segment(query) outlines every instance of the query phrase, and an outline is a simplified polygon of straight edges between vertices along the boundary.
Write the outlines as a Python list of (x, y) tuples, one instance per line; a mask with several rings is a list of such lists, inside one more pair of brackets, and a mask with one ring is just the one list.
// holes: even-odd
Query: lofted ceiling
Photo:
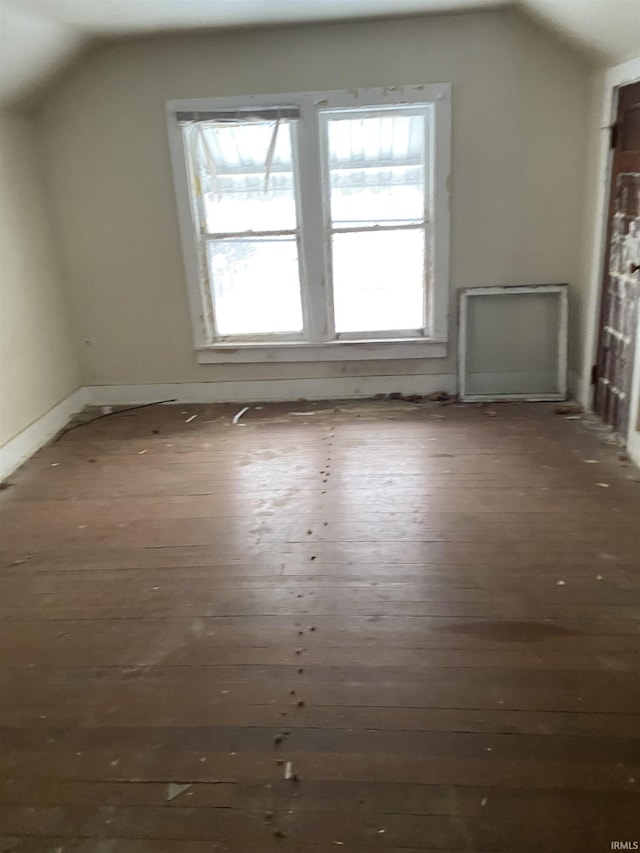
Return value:
[(567, 40), (588, 51), (599, 63), (614, 64), (640, 54), (640, 0), (481, 0), (0, 0), (0, 102), (6, 103), (26, 97), (43, 84), (95, 39), (163, 32), (309, 22), (332, 21), (478, 10), (500, 6), (519, 6)]

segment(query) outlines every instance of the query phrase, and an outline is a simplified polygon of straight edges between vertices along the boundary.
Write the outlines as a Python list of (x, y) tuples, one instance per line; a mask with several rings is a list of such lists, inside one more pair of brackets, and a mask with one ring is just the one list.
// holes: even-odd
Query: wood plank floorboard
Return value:
[(35, 455), (0, 492), (0, 853), (331, 853), (606, 853), (614, 841), (640, 842), (640, 472), (589, 418), (568, 421), (547, 404), (511, 404), (489, 407), (372, 401), (365, 403), (303, 403), (254, 406), (233, 426), (237, 405), (163, 406), (116, 414), (73, 429)]

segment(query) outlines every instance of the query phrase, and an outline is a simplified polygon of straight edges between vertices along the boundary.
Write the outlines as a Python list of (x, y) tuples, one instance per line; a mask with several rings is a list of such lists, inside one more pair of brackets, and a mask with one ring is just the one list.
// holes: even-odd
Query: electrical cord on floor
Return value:
[(89, 420), (76, 423), (69, 426), (62, 430), (55, 439), (57, 443), (64, 435), (77, 428), (89, 425), (101, 419), (123, 414), (129, 412), (157, 405), (177, 402), (176, 398), (171, 399), (156, 401), (150, 403), (137, 405), (101, 414)]

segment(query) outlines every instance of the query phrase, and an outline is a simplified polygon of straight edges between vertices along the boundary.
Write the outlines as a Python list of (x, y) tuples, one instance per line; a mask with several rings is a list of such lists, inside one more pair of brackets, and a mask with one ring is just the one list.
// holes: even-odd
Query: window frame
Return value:
[(375, 330), (363, 332), (348, 331), (337, 332), (334, 325), (335, 319), (332, 302), (334, 293), (333, 280), (333, 262), (332, 239), (336, 234), (416, 230), (422, 231), (425, 253), (424, 277), (430, 276), (426, 265), (431, 243), (431, 217), (433, 216), (434, 202), (432, 193), (435, 158), (429, 156), (434, 147), (431, 131), (433, 123), (430, 118), (426, 125), (424, 159), (426, 193), (421, 220), (413, 225), (397, 225), (351, 226), (337, 225), (333, 222), (331, 210), (331, 174), (328, 133), (330, 120), (358, 116), (365, 119), (387, 114), (418, 115), (424, 118), (433, 105), (429, 103), (409, 104), (378, 105), (374, 107), (364, 107), (361, 103), (345, 108), (319, 110), (320, 154), (322, 169), (322, 188), (324, 207), (323, 231), (325, 248), (325, 268), (332, 285), (327, 295), (327, 311), (326, 324), (328, 331), (328, 340), (342, 341), (371, 340), (416, 340), (429, 338), (427, 320), (430, 316), (430, 294), (433, 287), (423, 281), (423, 318), (426, 322), (418, 329)]
[[(451, 83), (361, 89), (176, 100), (166, 103), (169, 140), (184, 264), (197, 360), (202, 363), (241, 362), (317, 361), (441, 357), (447, 356), (449, 289), (449, 193), (451, 154)], [(212, 341), (213, 305), (200, 247), (204, 244), (194, 213), (190, 190), (190, 163), (177, 113), (214, 111), (295, 108), (301, 117), (291, 125), (299, 234), (298, 245), (302, 310), (307, 337), (269, 339), (269, 335), (230, 337)], [(428, 278), (425, 288), (427, 326), (423, 332), (408, 330), (397, 333), (382, 330), (375, 338), (371, 333), (333, 334), (332, 289), (330, 285), (331, 235), (324, 131), (331, 113), (364, 108), (404, 107), (432, 105), (431, 141), (430, 228), (431, 253), (425, 267)]]

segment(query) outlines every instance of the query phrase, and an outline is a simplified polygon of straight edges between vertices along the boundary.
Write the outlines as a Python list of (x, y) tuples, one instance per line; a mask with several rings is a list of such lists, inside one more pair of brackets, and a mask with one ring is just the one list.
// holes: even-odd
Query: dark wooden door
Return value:
[(638, 309), (640, 298), (640, 82), (622, 87), (618, 90), (618, 104), (616, 122), (612, 129), (611, 187), (608, 211), (607, 245), (601, 306), (598, 353), (595, 375), (595, 411), (621, 435), (626, 435), (630, 414), (630, 403)]

